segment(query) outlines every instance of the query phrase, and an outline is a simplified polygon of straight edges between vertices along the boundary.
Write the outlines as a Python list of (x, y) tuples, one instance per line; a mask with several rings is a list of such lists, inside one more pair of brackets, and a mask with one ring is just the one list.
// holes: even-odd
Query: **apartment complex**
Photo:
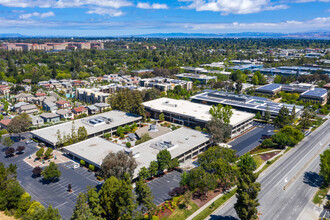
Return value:
[(105, 93), (100, 91), (100, 89), (95, 88), (91, 89), (81, 88), (77, 88), (75, 94), (76, 92), (75, 97), (79, 100), (88, 103), (95, 104), (93, 103), (98, 103), (102, 102), (103, 103), (107, 102), (109, 95), (109, 93)]
[(190, 90), (192, 89), (192, 82), (190, 81), (177, 80), (173, 79), (160, 77), (155, 77), (157, 78), (153, 78), (141, 79), (140, 82), (140, 86), (145, 87), (153, 87), (161, 91), (166, 91), (174, 89), (174, 87), (178, 85), (185, 89)]

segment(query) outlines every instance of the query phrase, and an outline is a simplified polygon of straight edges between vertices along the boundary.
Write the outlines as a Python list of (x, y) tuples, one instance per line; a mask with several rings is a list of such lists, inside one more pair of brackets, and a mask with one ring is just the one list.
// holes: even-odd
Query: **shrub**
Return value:
[(126, 136), (124, 134), (120, 134), (120, 138), (122, 139)]
[(83, 166), (85, 166), (86, 162), (84, 160), (80, 160), (80, 164)]
[(126, 145), (126, 147), (130, 148), (131, 147), (131, 143), (129, 142), (127, 142)]
[(91, 164), (89, 164), (89, 168), (92, 172), (93, 171), (95, 170), (95, 166)]

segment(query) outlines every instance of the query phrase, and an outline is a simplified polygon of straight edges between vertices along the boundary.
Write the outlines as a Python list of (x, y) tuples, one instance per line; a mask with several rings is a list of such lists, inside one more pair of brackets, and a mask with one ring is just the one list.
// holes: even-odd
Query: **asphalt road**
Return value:
[[(299, 144), (282, 157), (263, 173), (259, 176), (258, 180), (261, 184), (261, 191), (258, 196), (260, 205), (258, 209), (260, 213), (260, 219), (284, 220), (297, 219), (314, 219), (313, 213), (315, 209), (311, 203), (311, 198), (316, 191), (321, 181), (318, 175), (319, 167), (319, 154), (329, 147), (330, 137), (329, 133), (330, 125), (327, 121), (318, 129), (307, 137)], [(238, 219), (234, 207), (236, 200), (235, 196), (225, 204), (215, 211), (210, 217), (212, 219)], [(302, 212), (308, 208), (309, 212)]]
[(261, 138), (263, 134), (268, 134), (269, 132), (267, 131), (272, 131), (274, 130), (274, 126), (270, 124), (266, 124), (262, 123), (254, 122), (254, 126), (258, 126), (251, 131), (239, 137), (228, 143), (228, 144), (232, 146), (231, 150), (232, 149), (237, 151), (236, 155), (240, 156), (250, 151), (259, 145), (260, 145), (261, 141), (262, 141)]

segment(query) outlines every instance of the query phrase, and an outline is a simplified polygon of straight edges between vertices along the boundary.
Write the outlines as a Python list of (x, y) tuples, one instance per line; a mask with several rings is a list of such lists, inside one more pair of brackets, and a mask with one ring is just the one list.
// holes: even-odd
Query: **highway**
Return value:
[[(317, 174), (319, 170), (319, 154), (329, 147), (330, 139), (330, 125), (328, 120), (324, 124), (307, 137), (301, 142), (278, 160), (259, 176), (258, 180), (261, 184), (261, 191), (258, 196), (260, 205), (258, 208), (260, 219), (284, 220), (305, 219), (317, 219), (316, 207), (311, 204), (311, 198), (316, 191), (321, 181)], [(224, 205), (215, 211), (208, 219), (225, 219), (232, 220), (238, 218), (234, 209), (234, 205), (237, 201), (235, 196)]]

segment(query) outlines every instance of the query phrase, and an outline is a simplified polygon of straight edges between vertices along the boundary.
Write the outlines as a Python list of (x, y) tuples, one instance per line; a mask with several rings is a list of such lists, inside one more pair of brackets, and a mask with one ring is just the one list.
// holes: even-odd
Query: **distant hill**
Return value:
[(314, 32), (294, 33), (272, 33), (256, 32), (252, 32), (230, 33), (211, 34), (199, 33), (158, 33), (139, 35), (134, 35), (137, 37), (157, 37), (178, 38), (302, 38), (323, 39), (330, 39), (330, 32), (322, 31), (318, 32)]
[(0, 38), (20, 38), (25, 37), (27, 36), (17, 33), (2, 33), (4, 34), (0, 34)]

